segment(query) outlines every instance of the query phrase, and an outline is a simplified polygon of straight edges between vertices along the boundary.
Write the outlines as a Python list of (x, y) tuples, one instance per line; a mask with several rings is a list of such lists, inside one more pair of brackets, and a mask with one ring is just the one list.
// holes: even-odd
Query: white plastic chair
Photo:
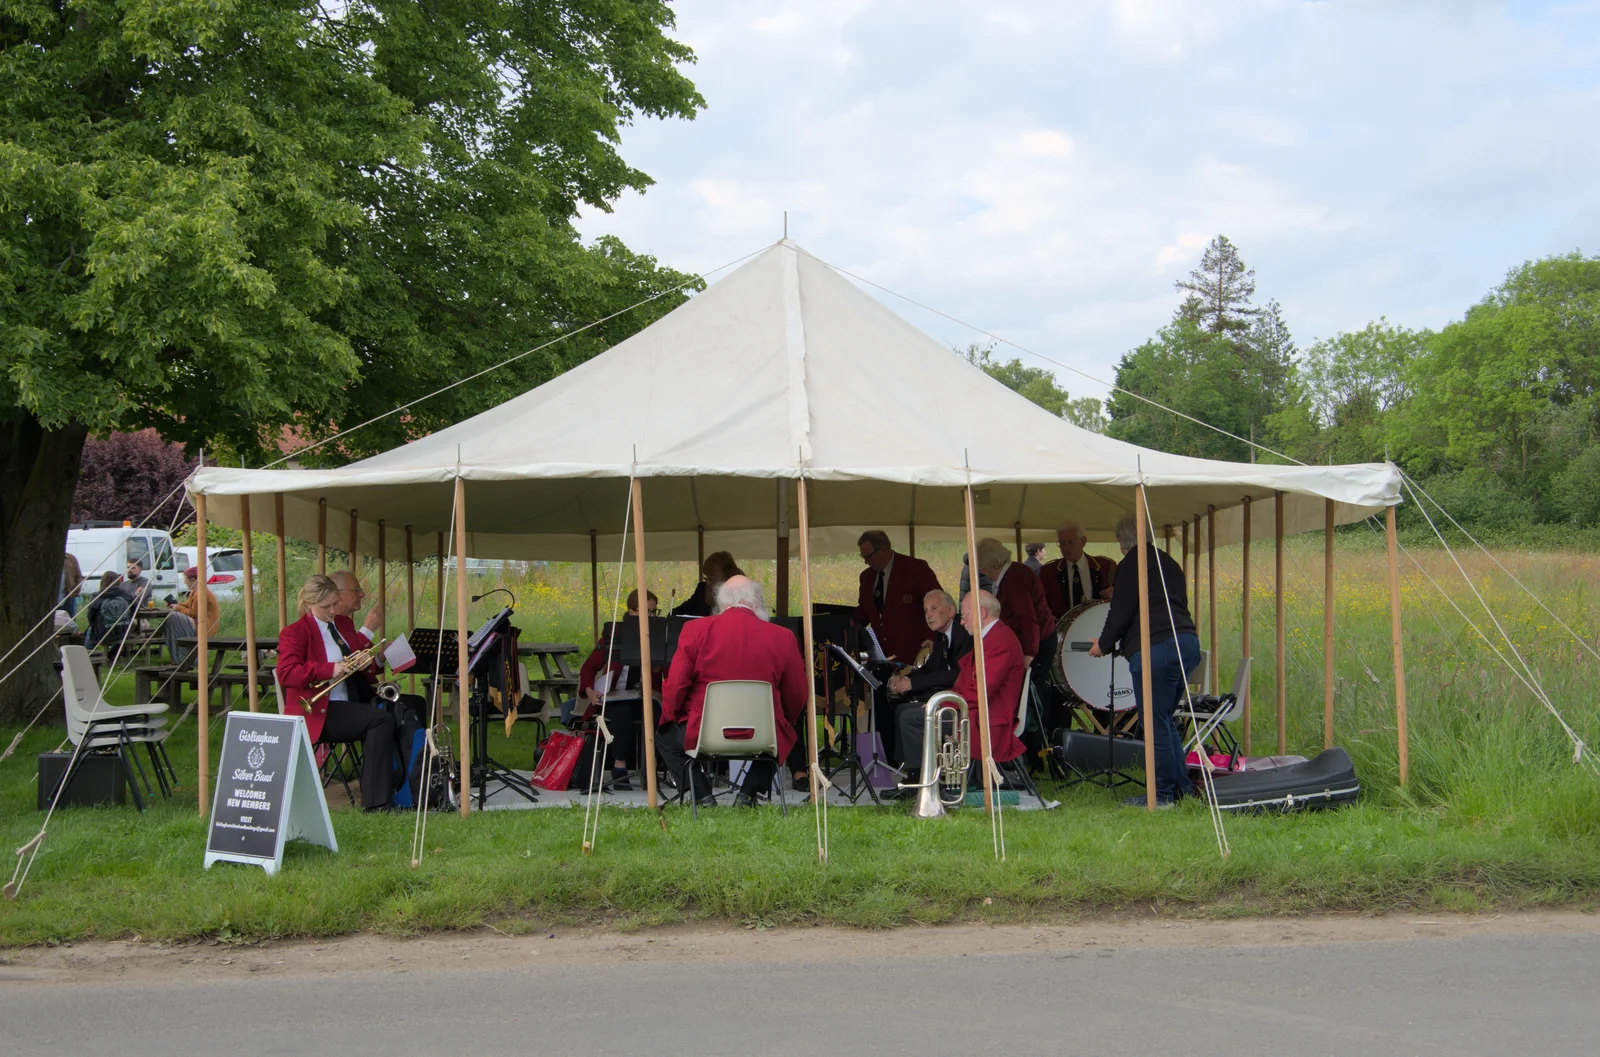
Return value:
[[(757, 680), (727, 680), (708, 683), (702, 708), (698, 744), (687, 754), (691, 757), (688, 788), (694, 789), (693, 775), (697, 766), (704, 775), (703, 760), (719, 759), (755, 761), (769, 759), (780, 765), (772, 684)], [(784, 783), (780, 777), (776, 782), (781, 810), (786, 817)], [(697, 818), (697, 799), (690, 794), (692, 811)]]
[(148, 778), (132, 749), (135, 744), (145, 744), (162, 797), (169, 796), (177, 777), (164, 750), (167, 705), (163, 703), (114, 707), (105, 701), (86, 648), (78, 645), (61, 646), (63, 701), (69, 739), (75, 747), (74, 758), (61, 782), (62, 789), (70, 783), (85, 754), (113, 751), (121, 758), (137, 810), (144, 811), (143, 799), (134, 780), (135, 774), (148, 793), (150, 787)]
[(1185, 754), (1191, 751), (1202, 752), (1201, 745), (1214, 734), (1223, 742), (1230, 755), (1240, 756), (1238, 742), (1224, 725), (1241, 720), (1244, 714), (1244, 706), (1247, 699), (1252, 658), (1244, 657), (1238, 667), (1230, 692), (1220, 698), (1208, 695), (1194, 699), (1192, 710), (1186, 707), (1185, 711), (1191, 720), (1193, 732), (1185, 744)]

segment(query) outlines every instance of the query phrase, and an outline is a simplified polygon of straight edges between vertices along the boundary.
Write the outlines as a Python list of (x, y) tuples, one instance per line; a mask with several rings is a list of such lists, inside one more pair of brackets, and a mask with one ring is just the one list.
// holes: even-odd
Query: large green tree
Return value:
[(1055, 374), (1045, 368), (1025, 366), (1019, 358), (1003, 360), (994, 356), (994, 344), (982, 345), (974, 343), (960, 353), (964, 358), (994, 379), (1053, 414), (1083, 428), (1096, 432), (1103, 432), (1106, 424), (1102, 401), (1093, 397), (1073, 398), (1068, 390), (1061, 386)]
[[(605, 208), (625, 190), (650, 183), (617, 153), (619, 130), (637, 116), (691, 118), (704, 103), (680, 69), (693, 55), (668, 36), (673, 15), (660, 0), (344, 0), (0, 0), (0, 517), (0, 653), (51, 606), (82, 444), (88, 433), (156, 427), (165, 437), (260, 463), (286, 429), (320, 438), (689, 280), (609, 239), (585, 246), (571, 224), (579, 207)], [(668, 311), (682, 293), (662, 298), (339, 441), (325, 457), (356, 455), (458, 419), (556, 373)], [(0, 684), (0, 723), (43, 700), (51, 675), (44, 656), (22, 677)]]

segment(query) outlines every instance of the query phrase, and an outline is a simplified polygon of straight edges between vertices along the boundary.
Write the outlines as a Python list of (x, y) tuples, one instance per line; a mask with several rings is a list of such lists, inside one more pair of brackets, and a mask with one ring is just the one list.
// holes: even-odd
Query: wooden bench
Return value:
[[(182, 708), (183, 688), (188, 687), (198, 695), (198, 672), (192, 668), (180, 670), (170, 665), (139, 667), (135, 669), (135, 704), (164, 702), (174, 709)], [(242, 671), (209, 672), (208, 682), (212, 691), (220, 694), (220, 711), (232, 709), (237, 690), (241, 699), (248, 701), (248, 674)], [(258, 671), (257, 682), (263, 710), (277, 711), (272, 668)]]

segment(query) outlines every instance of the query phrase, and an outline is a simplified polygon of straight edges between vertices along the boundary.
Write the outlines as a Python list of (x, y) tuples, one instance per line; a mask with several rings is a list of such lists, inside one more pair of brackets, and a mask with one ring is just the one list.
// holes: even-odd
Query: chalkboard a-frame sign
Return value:
[(259, 865), (271, 876), (279, 870), (286, 840), (301, 839), (338, 851), (315, 757), (302, 716), (230, 711), (224, 733), (204, 861), (205, 869), (219, 861)]

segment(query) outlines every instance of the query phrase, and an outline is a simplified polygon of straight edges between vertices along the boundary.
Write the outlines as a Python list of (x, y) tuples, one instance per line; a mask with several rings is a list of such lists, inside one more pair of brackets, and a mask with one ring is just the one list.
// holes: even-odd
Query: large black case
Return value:
[[(115, 755), (91, 753), (82, 756), (72, 782), (61, 795), (58, 806), (89, 806), (107, 803), (117, 805), (125, 803), (126, 777), (121, 758)], [(40, 811), (48, 809), (72, 757), (71, 753), (41, 753), (38, 757), (37, 805)]]
[(1359, 796), (1360, 786), (1351, 760), (1343, 748), (1333, 747), (1308, 761), (1266, 771), (1216, 775), (1214, 779), (1216, 802), (1222, 810), (1239, 811), (1261, 810), (1288, 811), (1330, 807), (1353, 801)]

